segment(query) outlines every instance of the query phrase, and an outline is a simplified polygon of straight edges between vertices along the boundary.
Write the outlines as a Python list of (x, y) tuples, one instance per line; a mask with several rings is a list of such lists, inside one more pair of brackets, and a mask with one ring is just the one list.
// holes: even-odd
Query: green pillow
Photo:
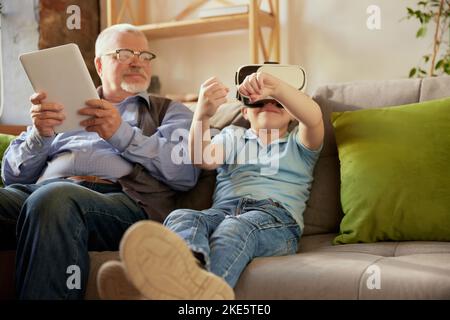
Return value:
[(363, 242), (420, 240), (427, 241), (450, 241), (450, 98), (389, 108), (363, 110), (350, 112), (333, 113), (332, 120), (335, 131), (341, 165), (341, 199), (343, 211), (345, 215), (341, 223), (340, 234), (334, 239), (334, 244), (342, 244)]
[[(9, 145), (11, 141), (15, 139), (17, 137), (10, 135), (0, 134), (0, 168), (1, 166), (3, 155), (6, 149)], [(1, 178), (0, 181), (0, 187), (4, 186), (3, 185)]]

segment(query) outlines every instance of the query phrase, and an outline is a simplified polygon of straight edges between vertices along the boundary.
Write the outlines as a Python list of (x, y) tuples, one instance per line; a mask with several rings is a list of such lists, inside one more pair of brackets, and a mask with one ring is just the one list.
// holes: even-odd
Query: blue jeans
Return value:
[(169, 215), (164, 223), (167, 227), (184, 239), (193, 252), (202, 256), (207, 270), (225, 279), (230, 286), (234, 288), (241, 274), (249, 262), (253, 259), (259, 257), (280, 256), (293, 254), (297, 253), (298, 243), (301, 233), (300, 227), (288, 212), (279, 204), (271, 200), (256, 201), (251, 199), (244, 198), (239, 201), (234, 201), (222, 206), (202, 211), (186, 210), (176, 210)]
[[(10, 230), (16, 227), (17, 244), (16, 267), (16, 288), (19, 299), (80, 299), (84, 297), (89, 274), (90, 261), (88, 251), (117, 251), (122, 236), (129, 226), (138, 221), (149, 218), (144, 211), (131, 199), (121, 191), (120, 185), (97, 184), (86, 182), (73, 182), (69, 180), (53, 180), (39, 185), (12, 185), (0, 190), (0, 228), (2, 242), (14, 246), (14, 239), (4, 239), (15, 234)], [(12, 248), (6, 248), (3, 244), (3, 250)]]

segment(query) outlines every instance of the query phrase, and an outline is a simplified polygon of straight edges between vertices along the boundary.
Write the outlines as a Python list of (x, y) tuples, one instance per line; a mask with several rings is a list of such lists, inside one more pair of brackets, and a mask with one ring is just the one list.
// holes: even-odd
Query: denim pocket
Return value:
[(293, 254), (297, 253), (298, 241), (300, 237), (300, 227), (295, 222), (287, 224), (279, 220), (284, 219), (282, 215), (274, 215), (263, 212), (251, 211), (243, 215), (242, 219), (245, 219), (246, 221), (254, 226), (254, 235), (256, 238), (258, 256), (281, 256)]
[(278, 227), (283, 226), (283, 222), (277, 219), (270, 214), (260, 208), (248, 208), (250, 209), (245, 211), (247, 212), (243, 212), (239, 218), (244, 220), (253, 225), (259, 229), (265, 228)]
[[(286, 226), (297, 225), (296, 221), (291, 215), (288, 211), (281, 206), (276, 206), (271, 203), (265, 203), (261, 206), (253, 205), (247, 206), (242, 210), (242, 214), (253, 211), (257, 211), (269, 215), (272, 219), (272, 224), (278, 224)], [(271, 219), (265, 218), (267, 221)]]

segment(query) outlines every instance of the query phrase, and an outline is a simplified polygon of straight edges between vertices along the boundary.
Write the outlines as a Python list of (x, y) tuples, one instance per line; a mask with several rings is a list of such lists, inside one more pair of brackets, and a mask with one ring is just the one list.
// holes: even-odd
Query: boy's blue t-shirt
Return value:
[(253, 130), (235, 126), (229, 126), (212, 139), (213, 144), (223, 144), (225, 148), (225, 164), (218, 169), (216, 188), (213, 199), (215, 208), (236, 199), (247, 198), (258, 200), (271, 199), (283, 205), (291, 214), (303, 230), (303, 215), (310, 192), (311, 185), (313, 180), (313, 171), (321, 150), (313, 151), (306, 148), (298, 139), (298, 126), (289, 134), (267, 146), (263, 144)]

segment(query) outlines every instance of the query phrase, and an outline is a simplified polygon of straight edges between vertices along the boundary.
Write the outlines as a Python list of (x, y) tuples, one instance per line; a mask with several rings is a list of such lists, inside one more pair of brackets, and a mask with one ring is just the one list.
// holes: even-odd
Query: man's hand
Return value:
[(54, 127), (62, 124), (65, 119), (65, 116), (63, 112), (64, 108), (62, 105), (55, 103), (42, 103), (47, 98), (46, 93), (41, 92), (33, 94), (30, 98), (32, 105), (30, 109), (30, 112), (33, 124), (37, 131), (40, 136), (45, 137), (51, 137), (55, 135)]
[(122, 120), (119, 112), (112, 104), (105, 100), (90, 100), (86, 102), (87, 107), (79, 110), (79, 114), (82, 115), (90, 116), (92, 117), (81, 122), (80, 125), (86, 128), (86, 131), (91, 132), (97, 132), (99, 136), (105, 140), (109, 139), (116, 133), (120, 126), (122, 122)]
[(281, 81), (274, 76), (267, 73), (259, 73), (254, 73), (246, 77), (242, 84), (238, 87), (239, 93), (249, 98), (252, 103), (257, 101), (262, 100), (269, 96), (276, 98), (279, 88)]
[(196, 113), (200, 119), (205, 118), (211, 118), (217, 111), (218, 107), (225, 103), (226, 103), (229, 90), (226, 86), (221, 83), (217, 78), (213, 77), (208, 80), (201, 85)]

